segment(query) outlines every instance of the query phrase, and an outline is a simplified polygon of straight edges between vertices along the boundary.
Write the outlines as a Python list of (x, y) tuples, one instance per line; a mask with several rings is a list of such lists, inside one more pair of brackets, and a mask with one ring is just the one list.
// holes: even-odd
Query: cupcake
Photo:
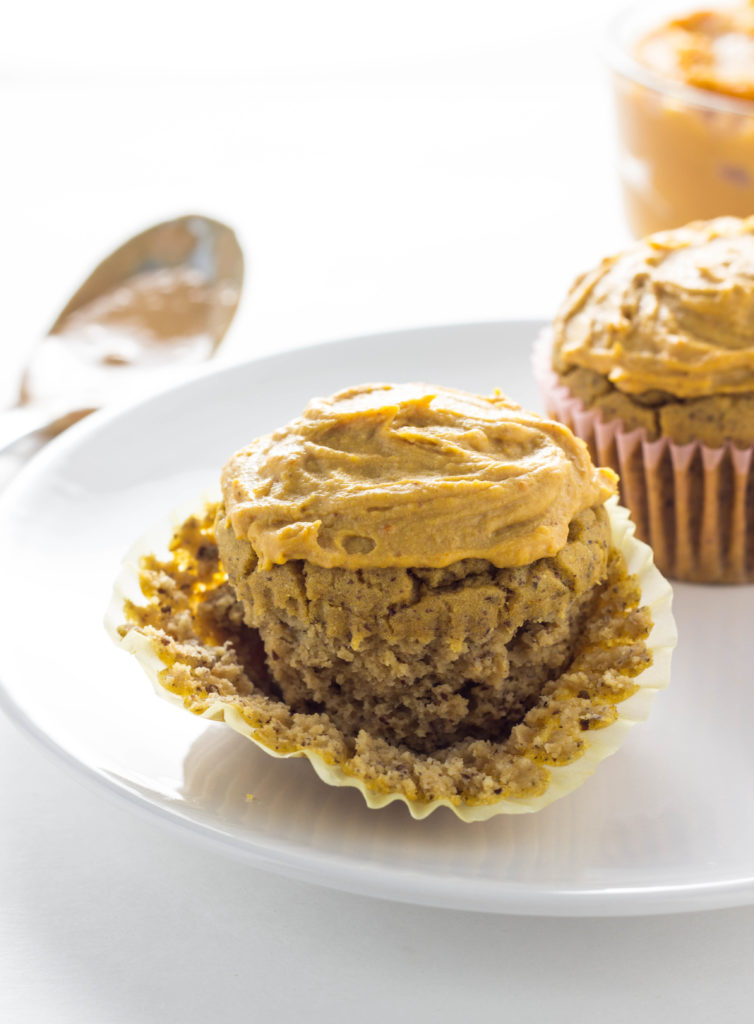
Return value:
[(652, 694), (665, 684), (674, 637), (669, 590), (615, 499), (616, 481), (611, 469), (595, 469), (585, 445), (562, 425), (527, 412), (500, 394), (487, 397), (417, 384), (354, 387), (311, 403), (300, 417), (236, 453), (222, 470), (221, 497), (180, 522), (164, 555), (155, 554), (152, 537), (138, 549), (139, 566), (123, 570), (110, 618), (119, 642), (138, 655), (158, 689), (199, 715), (223, 719), (276, 756), (306, 756), (325, 782), (358, 787), (371, 808), (402, 799), (418, 819), (444, 804), (465, 820), (481, 820), (497, 813), (536, 810), (578, 785), (623, 739), (628, 725), (646, 715)]
[(576, 280), (536, 354), (535, 367), (548, 413), (570, 427), (586, 441), (595, 460), (618, 471), (623, 502), (630, 508), (639, 536), (652, 546), (658, 568), (675, 579), (702, 582), (740, 583), (754, 580), (754, 509), (751, 466), (754, 441), (754, 218), (724, 217), (649, 236)]

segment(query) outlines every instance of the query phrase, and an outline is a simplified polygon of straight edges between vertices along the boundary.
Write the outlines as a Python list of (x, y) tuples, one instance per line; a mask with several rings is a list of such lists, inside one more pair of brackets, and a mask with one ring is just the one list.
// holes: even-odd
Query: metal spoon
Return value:
[(47, 335), (37, 344), (23, 374), (16, 406), (0, 412), (0, 451), (39, 431), (50, 437), (109, 401), (131, 397), (174, 380), (177, 366), (197, 365), (214, 354), (232, 321), (240, 299), (244, 273), (243, 254), (232, 229), (217, 221), (198, 215), (189, 215), (156, 225), (132, 238), (101, 262), (63, 309)]

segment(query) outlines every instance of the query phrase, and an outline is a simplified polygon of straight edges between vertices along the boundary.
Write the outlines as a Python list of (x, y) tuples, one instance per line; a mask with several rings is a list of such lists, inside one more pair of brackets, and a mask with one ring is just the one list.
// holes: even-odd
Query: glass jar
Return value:
[[(636, 54), (638, 43), (667, 19), (695, 12), (694, 2), (663, 4), (655, 1), (627, 9), (613, 23), (609, 31), (608, 52), (616, 109), (619, 151), (619, 171), (629, 228), (638, 237), (696, 220), (731, 214), (741, 216), (754, 215), (754, 102), (665, 78), (640, 62)], [(735, 7), (735, 0), (726, 4), (698, 6), (710, 10)]]

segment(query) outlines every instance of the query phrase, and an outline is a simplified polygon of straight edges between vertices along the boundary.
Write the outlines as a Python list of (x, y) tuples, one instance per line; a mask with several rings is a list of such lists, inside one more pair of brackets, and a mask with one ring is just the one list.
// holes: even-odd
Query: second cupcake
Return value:
[(535, 366), (548, 413), (565, 423), (587, 442), (597, 464), (613, 466), (620, 475), (623, 501), (631, 509), (640, 536), (654, 547), (656, 563), (664, 573), (680, 580), (732, 583), (754, 581), (754, 516), (752, 460), (754, 441), (754, 218), (725, 217), (650, 236), (577, 279), (537, 352)]

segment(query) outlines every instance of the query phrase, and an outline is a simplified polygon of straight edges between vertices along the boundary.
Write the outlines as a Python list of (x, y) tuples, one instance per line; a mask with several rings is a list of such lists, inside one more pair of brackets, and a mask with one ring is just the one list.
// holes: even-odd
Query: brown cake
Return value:
[(573, 519), (567, 542), (558, 554), (518, 568), (498, 568), (483, 559), (464, 559), (441, 569), (397, 568), (355, 570), (320, 567), (300, 559), (236, 577), (231, 567), (249, 559), (250, 544), (235, 538), (221, 515), (216, 532), (221, 556), (244, 610), (245, 621), (260, 632), (271, 674), (290, 707), (326, 709), (331, 720), (346, 734), (355, 735), (362, 729), (375, 738), (426, 754), (469, 737), (498, 740), (510, 730), (538, 700), (544, 685), (568, 663), (589, 611), (595, 587), (606, 578), (609, 537), (608, 515), (602, 508), (584, 510)]

